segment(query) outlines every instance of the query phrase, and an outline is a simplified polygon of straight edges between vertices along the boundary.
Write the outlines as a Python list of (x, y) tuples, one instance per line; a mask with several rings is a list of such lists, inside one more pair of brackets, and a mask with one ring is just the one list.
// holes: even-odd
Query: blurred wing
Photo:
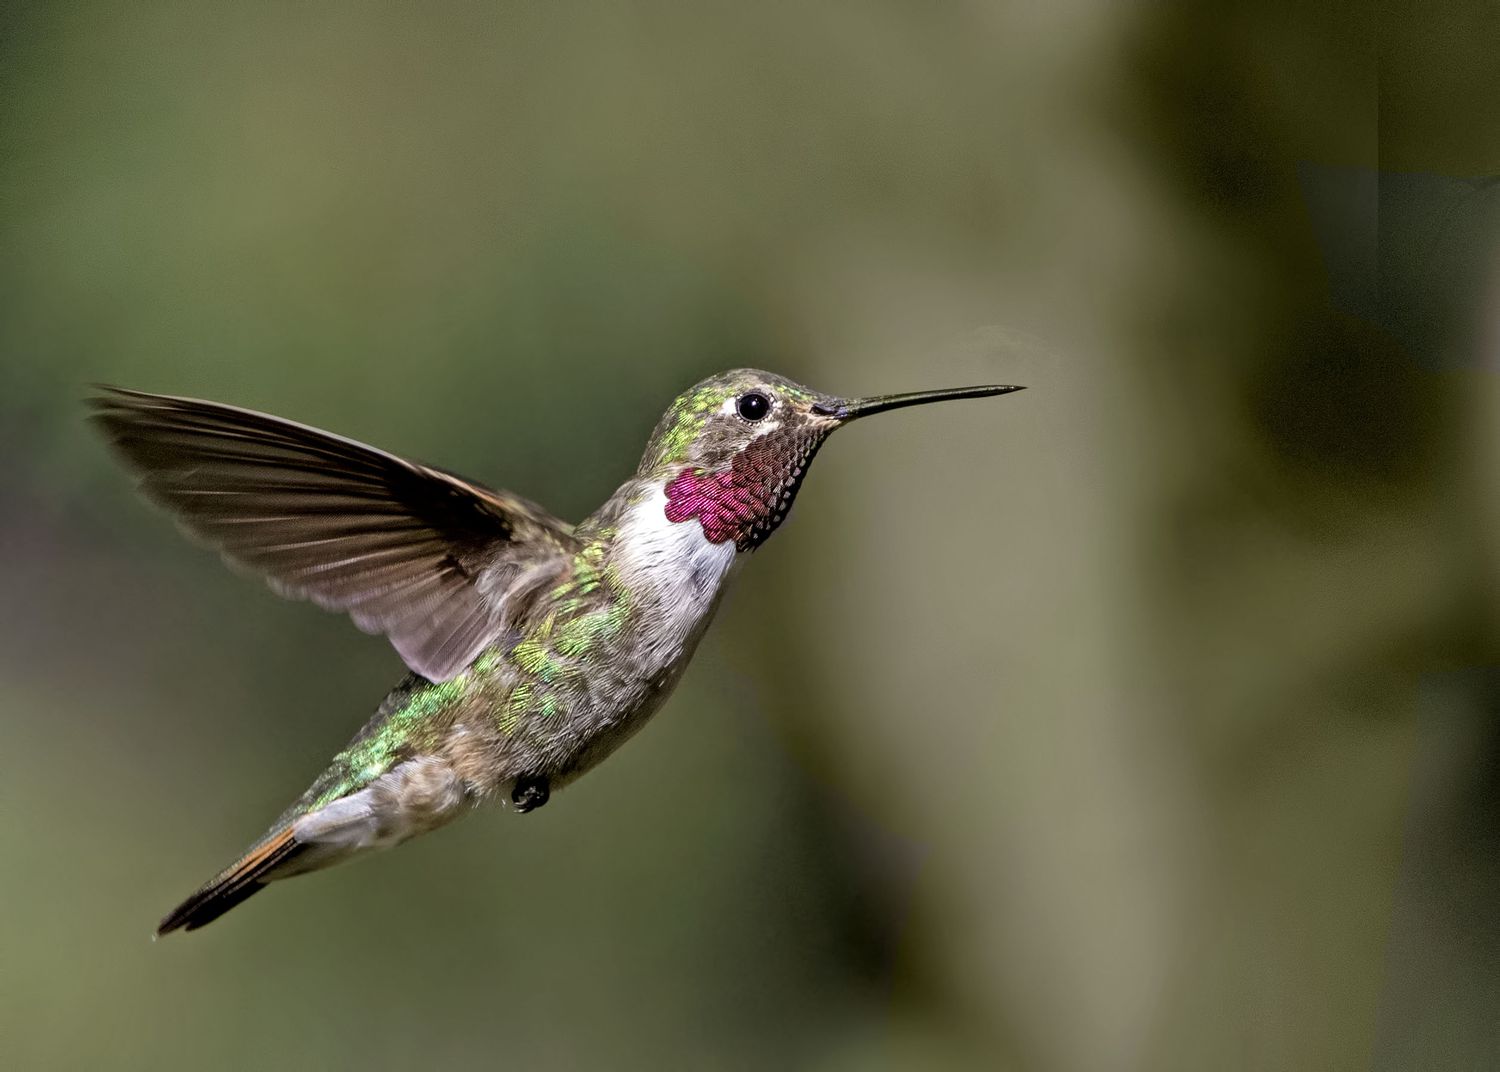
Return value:
[(90, 401), (97, 421), (150, 498), (174, 513), (189, 532), (219, 549), (227, 559), (265, 575), (277, 592), (348, 613), (362, 630), (386, 634), (411, 669), (435, 682), (454, 677), (503, 631), (508, 593), (533, 593), (542, 579), (565, 568), (575, 544), (570, 527), (531, 503), (329, 433), (264, 414), (210, 402), (108, 388)]

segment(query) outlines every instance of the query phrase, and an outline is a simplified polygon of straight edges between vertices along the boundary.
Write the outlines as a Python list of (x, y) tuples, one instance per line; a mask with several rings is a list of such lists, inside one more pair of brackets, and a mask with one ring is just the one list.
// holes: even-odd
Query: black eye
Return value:
[(749, 392), (739, 397), (737, 401), (737, 411), (740, 417), (747, 421), (755, 422), (764, 418), (770, 410), (771, 403), (765, 394), (758, 392)]

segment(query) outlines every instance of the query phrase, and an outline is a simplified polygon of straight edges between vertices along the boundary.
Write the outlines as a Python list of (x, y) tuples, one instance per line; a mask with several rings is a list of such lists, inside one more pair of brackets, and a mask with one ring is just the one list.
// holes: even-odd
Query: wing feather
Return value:
[(189, 533), (219, 549), (228, 561), (264, 575), (278, 593), (346, 612), (364, 631), (384, 633), (413, 670), (435, 682), (454, 677), (501, 634), (517, 607), (507, 605), (512, 582), (527, 573), (561, 571), (576, 547), (571, 527), (533, 503), (343, 437), (266, 414), (205, 401), (110, 388), (91, 400), (94, 418), (150, 498), (174, 514)]

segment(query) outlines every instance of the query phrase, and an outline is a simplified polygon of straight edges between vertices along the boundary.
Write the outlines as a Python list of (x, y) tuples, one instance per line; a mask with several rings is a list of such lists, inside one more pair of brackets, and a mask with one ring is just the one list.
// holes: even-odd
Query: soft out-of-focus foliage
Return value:
[[(10, 1068), (376, 1067), (1193, 1069), (1482, 1068), (1500, 1057), (1497, 618), (1496, 231), (1493, 17), (1477, 4), (1405, 19), (1351, 5), (1005, 4), (250, 6), (210, 3), (7, 6), (0, 24), (0, 720), (1, 1062)], [(784, 530), (750, 563), (674, 702), (618, 756), (532, 817), (486, 813), (383, 858), (281, 886), (200, 934), (151, 945), (153, 920), (254, 836), (363, 720), (400, 669), (384, 644), (230, 574), (139, 503), (80, 420), (79, 398), (95, 379), (264, 408), (419, 456), (582, 516), (627, 473), (665, 401), (700, 375), (748, 363), (850, 394), (997, 380), (1031, 385), (1025, 395), (872, 419), (832, 440)]]

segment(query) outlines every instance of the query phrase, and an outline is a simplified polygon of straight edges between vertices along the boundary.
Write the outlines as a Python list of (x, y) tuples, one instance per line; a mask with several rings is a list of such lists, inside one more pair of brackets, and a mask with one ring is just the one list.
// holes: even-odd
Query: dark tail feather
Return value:
[(191, 931), (207, 924), (241, 903), (263, 888), (270, 872), (306, 848), (295, 840), (290, 829), (285, 829), (254, 846), (247, 854), (184, 901), (163, 919), (155, 932), (158, 937), (179, 929)]

